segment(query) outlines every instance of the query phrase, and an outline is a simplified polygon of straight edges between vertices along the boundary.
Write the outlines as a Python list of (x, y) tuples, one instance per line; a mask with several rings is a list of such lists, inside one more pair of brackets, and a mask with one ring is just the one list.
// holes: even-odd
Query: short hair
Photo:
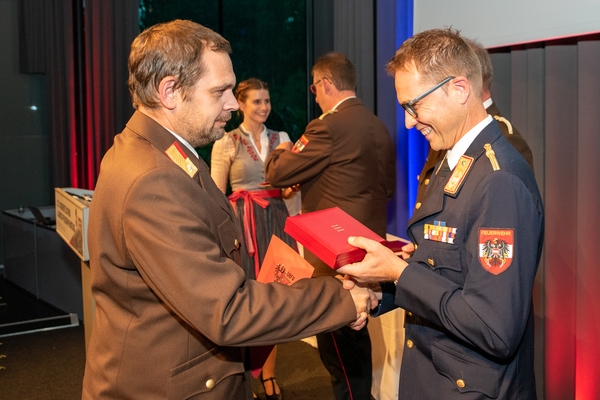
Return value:
[(449, 76), (457, 76), (461, 75), (467, 77), (474, 89), (476, 95), (481, 96), (482, 81), (480, 64), (474, 52), (460, 35), (459, 31), (448, 28), (442, 29), (433, 29), (421, 32), (406, 40), (400, 47), (387, 65), (387, 70), (390, 75), (394, 75), (399, 70), (407, 70), (413, 64), (424, 80), (431, 83), (437, 83)]
[(482, 77), (483, 87), (489, 91), (491, 87), (493, 80), (493, 65), (490, 56), (488, 52), (481, 43), (475, 40), (464, 38), (467, 43), (475, 53), (480, 63), (482, 71)]
[[(244, 103), (248, 97), (248, 92), (252, 90), (259, 90), (263, 89), (269, 91), (268, 83), (256, 78), (250, 78), (243, 81), (239, 82), (234, 92), (235, 97), (238, 102)], [(243, 122), (244, 114), (241, 108), (236, 111), (238, 115)]]
[(313, 77), (316, 71), (317, 72), (321, 73), (330, 80), (338, 90), (349, 90), (356, 91), (356, 87), (357, 79), (355, 67), (346, 56), (345, 54), (337, 52), (330, 52), (319, 58), (312, 68)]
[(191, 21), (185, 20), (175, 20), (170, 22), (162, 23), (151, 26), (138, 35), (132, 43), (128, 63), (129, 75), (128, 84), (134, 108), (140, 105), (150, 108), (156, 108), (160, 105), (157, 95), (159, 84), (167, 76), (175, 76), (175, 89), (181, 89), (184, 100), (190, 88), (194, 86), (206, 71), (202, 56), (205, 50), (231, 53), (230, 43), (220, 35), (210, 29)]

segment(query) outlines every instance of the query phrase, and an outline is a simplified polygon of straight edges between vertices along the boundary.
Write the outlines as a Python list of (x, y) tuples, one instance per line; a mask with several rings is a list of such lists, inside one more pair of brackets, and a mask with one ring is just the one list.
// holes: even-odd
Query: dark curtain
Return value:
[(597, 361), (600, 357), (597, 341), (600, 336), (600, 304), (597, 297), (600, 292), (600, 272), (596, 255), (596, 231), (600, 225), (600, 212), (597, 205), (600, 194), (600, 159), (596, 153), (600, 147), (600, 76), (597, 69), (600, 64), (600, 36), (595, 35), (494, 50), (492, 57), (496, 77), (492, 91), (495, 99), (507, 101), (501, 108), (528, 141), (534, 155), (536, 177), (544, 198), (546, 218), (544, 257), (536, 279), (534, 295), (536, 322), (536, 373), (540, 398), (561, 400), (597, 398), (600, 388), (597, 371)]
[(79, 145), (79, 153), (85, 156), (78, 158), (78, 175), (80, 186), (93, 189), (99, 170), (100, 159), (112, 144), (114, 135), (122, 130), (133, 111), (127, 85), (127, 61), (131, 43), (139, 31), (138, 18), (139, 0), (86, 0), (84, 14), (84, 24), (85, 84), (83, 89), (85, 106), (82, 118), (85, 123), (85, 128), (81, 135)]
[(127, 86), (127, 59), (130, 45), (138, 31), (138, 0), (73, 0), (69, 1), (53, 0), (19, 0), (20, 66), (22, 73), (45, 73), (48, 78), (48, 100), (50, 112), (50, 136), (51, 150), (50, 165), (51, 187), (78, 187), (93, 190), (98, 173), (101, 158), (112, 143), (114, 135), (122, 129), (133, 110), (130, 104)]

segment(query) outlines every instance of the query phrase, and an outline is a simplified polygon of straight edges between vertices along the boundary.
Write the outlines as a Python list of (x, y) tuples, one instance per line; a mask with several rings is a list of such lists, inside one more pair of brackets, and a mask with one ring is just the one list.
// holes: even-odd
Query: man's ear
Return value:
[(176, 79), (172, 76), (168, 76), (163, 78), (159, 84), (158, 91), (160, 101), (165, 108), (172, 110), (177, 106), (180, 94), (179, 90), (175, 88)]
[(470, 82), (466, 77), (462, 76), (456, 76), (451, 82), (453, 93), (461, 104), (465, 104), (471, 94), (472, 89)]
[(336, 90), (335, 86), (334, 85), (329, 79), (323, 78), (322, 81), (323, 89), (324, 91), (328, 96), (332, 94), (334, 90)]

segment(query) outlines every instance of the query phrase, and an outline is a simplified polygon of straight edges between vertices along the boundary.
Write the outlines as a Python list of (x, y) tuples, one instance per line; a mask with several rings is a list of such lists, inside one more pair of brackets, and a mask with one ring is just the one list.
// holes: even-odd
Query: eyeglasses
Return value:
[(400, 104), (403, 108), (411, 117), (415, 118), (419, 117), (416, 111), (413, 107), (413, 105), (425, 97), (441, 87), (448, 82), (455, 78), (455, 76), (449, 76), (439, 83), (433, 87), (409, 102)]
[(331, 82), (329, 78), (324, 77), (315, 82), (309, 86), (311, 92), (316, 95), (316, 85), (322, 81), (323, 80), (327, 80)]

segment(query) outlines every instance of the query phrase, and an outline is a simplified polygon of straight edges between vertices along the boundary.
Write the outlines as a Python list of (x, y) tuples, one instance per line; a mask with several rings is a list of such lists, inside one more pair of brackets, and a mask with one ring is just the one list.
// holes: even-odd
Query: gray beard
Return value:
[(205, 130), (197, 133), (189, 138), (189, 143), (194, 147), (202, 147), (207, 145), (223, 137), (225, 132), (223, 128), (210, 128), (212, 129)]

